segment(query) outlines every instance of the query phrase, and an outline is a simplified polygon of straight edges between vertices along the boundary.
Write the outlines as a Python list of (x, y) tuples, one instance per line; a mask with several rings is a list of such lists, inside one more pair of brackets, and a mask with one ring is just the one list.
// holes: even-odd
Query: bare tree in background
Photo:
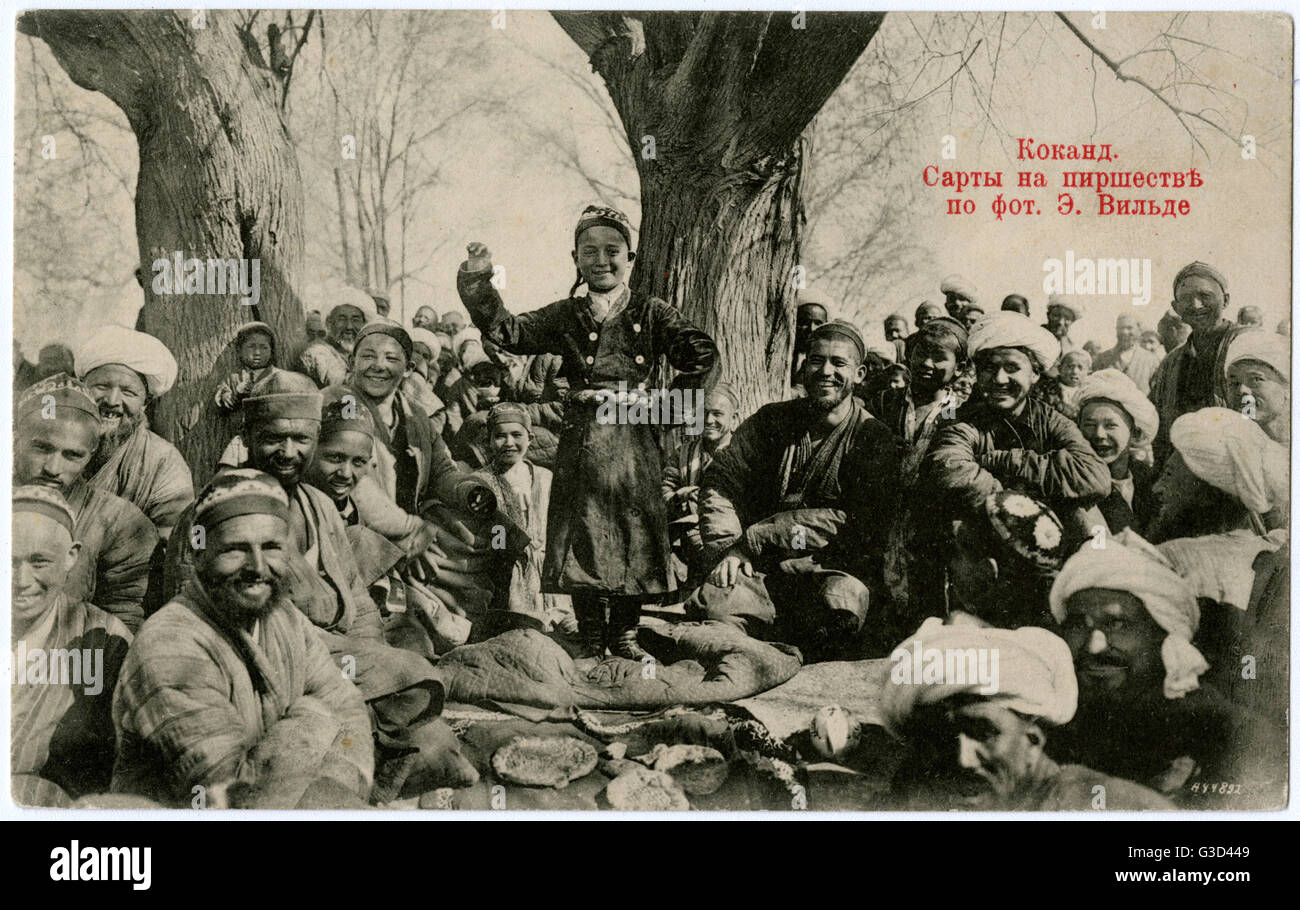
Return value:
[(357, 287), (383, 288), (394, 294), (396, 313), (404, 313), (408, 283), (417, 282), (430, 263), (426, 247), (418, 259), (407, 258), (409, 239), (429, 234), (427, 198), (442, 178), (436, 148), (468, 114), (485, 114), (490, 104), (472, 89), (473, 75), (482, 65), (481, 47), (487, 31), (479, 19), (460, 14), (425, 11), (323, 11), (322, 41), (314, 86), (291, 117), (301, 152), (332, 184), (312, 201), (328, 205), (335, 231), (315, 238), (328, 251), (322, 264), (341, 263), (343, 280)]

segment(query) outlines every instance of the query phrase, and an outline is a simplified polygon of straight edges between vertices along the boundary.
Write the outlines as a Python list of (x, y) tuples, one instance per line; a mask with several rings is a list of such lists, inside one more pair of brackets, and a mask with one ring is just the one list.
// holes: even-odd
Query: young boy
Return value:
[(244, 324), (238, 331), (234, 342), (241, 369), (229, 375), (226, 381), (220, 385), (215, 395), (215, 402), (218, 408), (226, 412), (238, 410), (253, 384), (267, 376), (276, 369), (273, 364), (275, 356), (275, 337), (270, 325), (257, 321)]
[(583, 212), (574, 231), (573, 259), (579, 274), (567, 297), (521, 317), (509, 314), (492, 283), (493, 267), (489, 250), (481, 243), (472, 243), (456, 277), (460, 297), (484, 337), (510, 353), (561, 353), (572, 391), (566, 403), (565, 428), (558, 444), (554, 482), (556, 507), (548, 513), (543, 591), (572, 594), (584, 647), (599, 659), (608, 644), (617, 656), (639, 660), (648, 655), (636, 644), (641, 604), (659, 599), (675, 590), (662, 489), (662, 465), (656, 427), (647, 421), (608, 423), (597, 420), (601, 405), (622, 392), (641, 396), (651, 385), (664, 358), (677, 373), (673, 386), (684, 391), (702, 389), (718, 361), (715, 342), (666, 302), (627, 287), (633, 259), (630, 222), (621, 211), (592, 205)]
[(693, 589), (712, 566), (703, 564), (704, 549), (699, 528), (699, 499), (701, 478), (716, 454), (727, 447), (740, 420), (738, 397), (728, 384), (718, 383), (707, 393), (704, 405), (705, 411), (702, 434), (695, 436), (686, 436), (668, 457), (663, 473), (663, 495), (668, 507), (669, 529), (674, 555), (682, 565), (676, 566), (678, 581)]
[(1078, 418), (1078, 406), (1079, 394), (1084, 381), (1091, 372), (1092, 358), (1086, 350), (1078, 349), (1063, 355), (1060, 362), (1059, 373), (1062, 412), (1072, 419)]
[(546, 547), (546, 524), (552, 480), (551, 472), (530, 462), (527, 454), (534, 437), (528, 408), (515, 402), (496, 403), (487, 413), (488, 465), (477, 474), (494, 492), (504, 514), (531, 539), (522, 551), (504, 555), (495, 572), (494, 596), (484, 630), (475, 629), (475, 638), (486, 638), (512, 628), (531, 628), (544, 632), (556, 624), (572, 629), (571, 610), (564, 610), (554, 596), (542, 593), (542, 562)]

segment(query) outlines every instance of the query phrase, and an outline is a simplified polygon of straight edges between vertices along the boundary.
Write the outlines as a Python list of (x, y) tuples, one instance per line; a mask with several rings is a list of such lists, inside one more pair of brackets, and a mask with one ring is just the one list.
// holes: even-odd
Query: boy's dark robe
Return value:
[(587, 299), (569, 297), (520, 316), (510, 315), (490, 281), (492, 271), (461, 272), (456, 277), (461, 299), (485, 339), (514, 354), (560, 353), (571, 393), (565, 407), (565, 424), (558, 443), (547, 529), (547, 549), (543, 570), (543, 592), (650, 596), (668, 593), (675, 589), (665, 507), (661, 493), (662, 467), (658, 435), (660, 427), (646, 423), (598, 423), (597, 406), (580, 403), (574, 396), (585, 390), (618, 390), (621, 381), (630, 389), (650, 389), (659, 383), (661, 357), (676, 371), (675, 389), (702, 389), (718, 359), (714, 341), (664, 301), (628, 291), (629, 299), (599, 324), (591, 317)]

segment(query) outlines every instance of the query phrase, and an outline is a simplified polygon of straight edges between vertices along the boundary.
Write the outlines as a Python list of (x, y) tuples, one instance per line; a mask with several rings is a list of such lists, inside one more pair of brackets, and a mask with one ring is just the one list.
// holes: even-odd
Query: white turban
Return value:
[(1060, 344), (1050, 332), (1027, 317), (1015, 311), (998, 311), (976, 322), (969, 335), (968, 352), (972, 358), (982, 350), (1009, 347), (1026, 348), (1034, 354), (1043, 369), (1049, 369), (1059, 358), (1061, 351)]
[[(1012, 630), (965, 623), (946, 625), (936, 617), (931, 617), (910, 637), (893, 650), (883, 684), (880, 707), (883, 726), (896, 735), (917, 708), (964, 694), (978, 694), (1018, 713), (1055, 725), (1065, 724), (1074, 716), (1077, 706), (1078, 688), (1070, 650), (1064, 639), (1045, 629), (1030, 626)], [(971, 655), (985, 655), (987, 669), (996, 668), (996, 689), (992, 692), (977, 679), (944, 679), (932, 682), (923, 672), (933, 650), (944, 660), (946, 676), (948, 662), (968, 668)], [(916, 666), (916, 654), (921, 654), (922, 666)]]
[(481, 344), (482, 332), (476, 327), (471, 325), (463, 328), (453, 336), (452, 340), (453, 350), (458, 353), (463, 344), (469, 340), (479, 341)]
[(338, 307), (347, 305), (359, 309), (364, 315), (366, 324), (380, 320), (379, 314), (373, 298), (363, 290), (345, 284), (341, 284), (327, 290), (329, 301), (326, 316), (327, 320)]
[(1244, 612), (1248, 609), (1255, 580), (1254, 561), (1262, 551), (1273, 552), (1286, 543), (1287, 531), (1278, 528), (1264, 538), (1250, 530), (1236, 530), (1225, 533), (1188, 538), (1178, 538), (1159, 544), (1158, 549), (1166, 556), (1177, 571), (1187, 579), (1197, 596), (1232, 606)]
[(112, 364), (120, 364), (133, 370), (145, 380), (148, 395), (155, 398), (163, 395), (175, 385), (179, 367), (171, 351), (157, 337), (120, 326), (108, 325), (98, 329), (82, 344), (74, 359), (79, 378), (84, 378), (88, 373), (101, 366)]
[(1262, 514), (1289, 502), (1288, 453), (1283, 446), (1269, 438), (1255, 421), (1232, 409), (1213, 407), (1185, 414), (1175, 420), (1170, 429), (1170, 440), (1193, 474), (1207, 483), (1234, 496), (1250, 511)]
[(1157, 409), (1139, 389), (1128, 375), (1116, 369), (1110, 368), (1091, 373), (1081, 384), (1076, 403), (1081, 413), (1088, 401), (1105, 400), (1115, 403), (1128, 414), (1134, 425), (1133, 445), (1140, 446), (1150, 443), (1155, 437), (1158, 429), (1159, 417)]
[(959, 274), (952, 274), (943, 279), (940, 286), (941, 294), (953, 294), (964, 298), (973, 303), (977, 301), (977, 292), (975, 286)]
[(1076, 297), (1071, 295), (1057, 294), (1053, 294), (1048, 296), (1047, 309), (1049, 310), (1054, 307), (1058, 307), (1066, 309), (1070, 311), (1076, 321), (1083, 318), (1083, 309)]
[(1199, 625), (1199, 606), (1193, 589), (1186, 579), (1177, 573), (1166, 556), (1130, 528), (1108, 539), (1101, 549), (1087, 544), (1066, 561), (1049, 594), (1049, 603), (1053, 615), (1061, 624), (1066, 620), (1066, 600), (1079, 591), (1102, 588), (1127, 592), (1138, 598), (1157, 625), (1167, 633), (1160, 649), (1165, 669), (1164, 694), (1166, 698), (1180, 698), (1199, 687), (1199, 678), (1209, 667), (1203, 656), (1191, 643)]
[(1284, 336), (1262, 329), (1248, 329), (1237, 334), (1229, 345), (1224, 365), (1229, 370), (1235, 362), (1248, 359), (1259, 361), (1273, 368), (1289, 383), (1290, 377), (1291, 354), (1289, 340)]
[(427, 329), (418, 327), (414, 327), (407, 330), (412, 342), (418, 344), (423, 344), (429, 348), (432, 359), (437, 359), (441, 350), (441, 343), (437, 335), (433, 332)]
[(897, 349), (893, 342), (885, 342), (873, 341), (865, 345), (866, 351), (875, 354), (882, 359), (890, 363), (894, 363), (897, 358)]

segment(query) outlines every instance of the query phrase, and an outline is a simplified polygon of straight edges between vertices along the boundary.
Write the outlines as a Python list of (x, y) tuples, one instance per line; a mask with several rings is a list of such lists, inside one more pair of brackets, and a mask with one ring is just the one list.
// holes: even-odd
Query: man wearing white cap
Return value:
[(1078, 690), (1069, 647), (1056, 634), (1042, 628), (995, 629), (964, 621), (949, 626), (932, 617), (894, 650), (884, 681), (880, 705), (883, 727), (910, 747), (892, 782), (893, 806), (906, 809), (1053, 810), (1173, 808), (1172, 804), (1148, 788), (1077, 765), (1060, 765), (1045, 753), (1048, 732), (1068, 722), (1076, 713)]
[(953, 273), (942, 280), (940, 287), (945, 299), (945, 308), (951, 317), (961, 322), (967, 304), (978, 303), (977, 293), (974, 285), (961, 276)]
[(1083, 547), (1066, 562), (1049, 595), (1050, 607), (1071, 650), (1080, 686), (1080, 710), (1068, 733), (1065, 752), (1107, 772), (1148, 783), (1185, 807), (1269, 808), (1284, 804), (1287, 767), (1284, 729), (1279, 731), (1201, 682), (1210, 666), (1198, 646), (1201, 612), (1195, 590), (1164, 554), (1130, 529), (1113, 536), (1104, 548)]
[(1082, 309), (1074, 296), (1054, 294), (1049, 296), (1047, 307), (1047, 321), (1043, 328), (1047, 329), (1059, 342), (1061, 356), (1081, 348), (1069, 336), (1070, 327), (1083, 316)]
[(1059, 342), (1048, 332), (1017, 312), (1001, 311), (984, 319), (969, 336), (968, 351), (976, 367), (976, 395), (957, 413), (955, 421), (939, 431), (922, 468), (928, 497), (937, 491), (946, 510), (956, 519), (981, 511), (988, 496), (1003, 488), (1017, 489), (1045, 502), (1063, 519), (1080, 506), (1089, 505), (1110, 492), (1110, 478), (1106, 467), (1069, 419), (1029, 394), (1039, 378), (1058, 359)]
[(96, 331), (86, 340), (75, 358), (78, 374), (98, 405), (101, 422), (101, 442), (82, 476), (86, 483), (126, 499), (140, 509), (153, 522), (162, 540), (169, 536), (181, 512), (194, 497), (191, 469), (174, 445), (150, 429), (145, 408), (172, 388), (178, 375), (177, 362), (166, 346), (154, 336), (111, 324)]
[(320, 388), (341, 384), (346, 381), (349, 371), (348, 360), (362, 328), (379, 317), (372, 296), (359, 289), (343, 285), (334, 290), (332, 304), (326, 315), (327, 337), (310, 342), (302, 352), (297, 370), (311, 377)]
[(1289, 385), (1291, 354), (1289, 341), (1286, 337), (1260, 329), (1242, 331), (1230, 343), (1225, 360), (1228, 378), (1229, 406), (1251, 416), (1272, 440), (1283, 445), (1289, 445), (1289, 422), (1290, 418)]

